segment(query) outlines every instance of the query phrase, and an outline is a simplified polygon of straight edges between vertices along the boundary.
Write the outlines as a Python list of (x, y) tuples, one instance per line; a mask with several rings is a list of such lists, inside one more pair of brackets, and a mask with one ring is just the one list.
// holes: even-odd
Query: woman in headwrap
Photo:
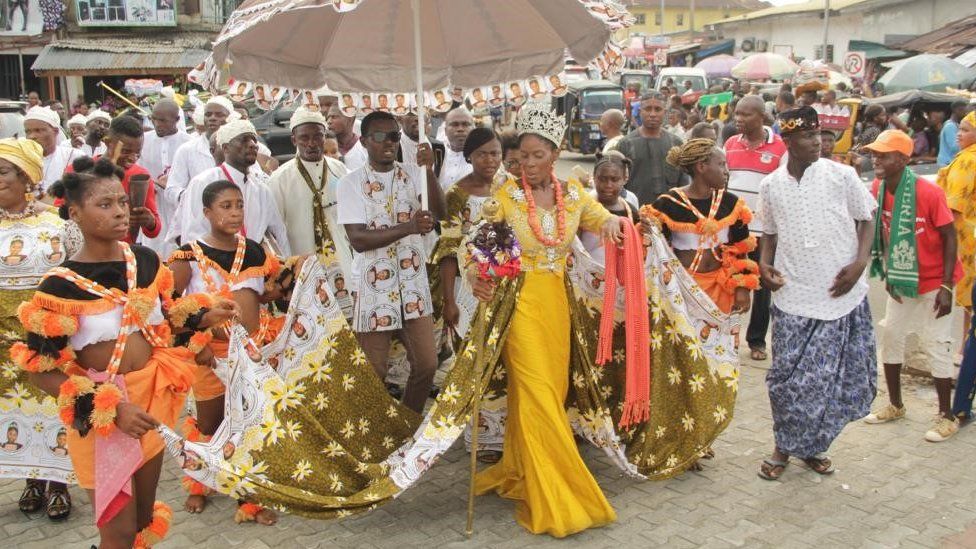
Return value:
[[(53, 241), (64, 246), (69, 255), (77, 249), (80, 239), (77, 227), (62, 220), (50, 206), (34, 201), (36, 187), (43, 178), (43, 148), (32, 140), (7, 138), (0, 140), (0, 255), (6, 255), (11, 245), (19, 241), (21, 262), (0, 262), (0, 353), (0, 363), (10, 363), (10, 345), (25, 338), (25, 333), (17, 317), (17, 307), (23, 302), (29, 300), (41, 278), (50, 268), (60, 263), (65, 254), (54, 254)], [(23, 467), (4, 469), (13, 473), (22, 473), (32, 468), (38, 471), (37, 477), (28, 480), (19, 501), (20, 510), (29, 514), (44, 508), (49, 518), (53, 520), (66, 518), (71, 510), (71, 500), (64, 482), (71, 479), (70, 463), (67, 458), (48, 455), (47, 458), (62, 462), (59, 467), (46, 466), (25, 453)], [(27, 373), (15, 371), (15, 376), (0, 376), (0, 395), (21, 395), (17, 399), (1, 396), (9, 402), (0, 408), (0, 423), (6, 425), (11, 418), (4, 415), (13, 412), (31, 417), (30, 425), (45, 425), (44, 433), (55, 432), (60, 422), (56, 414), (44, 412), (53, 408), (53, 399), (27, 383)]]
[(957, 382), (952, 412), (962, 419), (971, 419), (973, 398), (976, 393), (976, 334), (971, 321), (972, 308), (974, 300), (974, 276), (976, 272), (976, 196), (976, 111), (972, 111), (960, 122), (957, 137), (960, 150), (949, 165), (940, 170), (937, 181), (946, 193), (947, 202), (954, 215), (957, 236), (958, 254), (963, 266), (964, 276), (956, 285), (956, 303), (966, 308), (965, 329), (968, 336), (965, 344), (962, 365)]

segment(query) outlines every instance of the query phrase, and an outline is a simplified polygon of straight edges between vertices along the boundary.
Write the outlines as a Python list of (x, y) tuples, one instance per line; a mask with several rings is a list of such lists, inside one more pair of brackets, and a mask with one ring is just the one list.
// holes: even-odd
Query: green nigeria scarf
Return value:
[(878, 197), (878, 205), (875, 215), (875, 232), (871, 251), (872, 259), (870, 274), (888, 282), (894, 295), (909, 297), (917, 297), (919, 280), (917, 247), (915, 227), (916, 219), (916, 175), (906, 166), (894, 195), (888, 247), (884, 247), (882, 218), (885, 190), (883, 181), (879, 184)]

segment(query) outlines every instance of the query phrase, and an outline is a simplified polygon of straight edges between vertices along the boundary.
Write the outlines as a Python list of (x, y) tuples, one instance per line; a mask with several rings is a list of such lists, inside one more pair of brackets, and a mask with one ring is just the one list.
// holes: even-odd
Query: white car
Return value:
[(694, 91), (707, 91), (708, 87), (708, 79), (704, 70), (700, 69), (685, 67), (665, 67), (660, 70), (655, 85), (655, 90), (660, 90), (666, 81), (670, 78), (681, 93), (684, 91), (684, 81), (690, 81)]

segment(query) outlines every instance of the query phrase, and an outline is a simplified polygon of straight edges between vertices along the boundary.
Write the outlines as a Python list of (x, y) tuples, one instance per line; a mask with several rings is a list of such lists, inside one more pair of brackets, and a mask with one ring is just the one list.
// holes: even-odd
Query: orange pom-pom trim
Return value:
[(65, 369), (66, 365), (72, 363), (76, 357), (74, 350), (69, 347), (61, 349), (58, 356), (54, 357), (43, 355), (32, 350), (24, 342), (16, 342), (9, 351), (11, 360), (22, 369), (28, 372), (34, 373), (51, 371), (58, 369)]
[(159, 501), (155, 501), (154, 506), (152, 519), (149, 525), (137, 534), (133, 544), (133, 549), (144, 549), (152, 547), (165, 539), (172, 521), (172, 511), (169, 506)]
[(181, 480), (182, 488), (186, 491), (188, 495), (195, 496), (208, 496), (214, 493), (212, 489), (188, 476), (184, 476)]
[(22, 324), (27, 331), (47, 337), (68, 336), (74, 335), (78, 328), (78, 320), (72, 316), (49, 310), (37, 304), (36, 296), (32, 301), (22, 303), (18, 308), (18, 316)]
[(59, 416), (62, 421), (67, 427), (71, 427), (75, 419), (74, 410), (76, 401), (79, 396), (92, 393), (95, 389), (95, 383), (90, 379), (84, 376), (71, 376), (60, 385), (57, 400), (57, 404), (59, 408)]
[(169, 318), (174, 327), (184, 327), (189, 317), (196, 313), (203, 308), (213, 308), (217, 302), (217, 298), (209, 294), (201, 293), (195, 293), (180, 298), (174, 301), (172, 306), (169, 310)]
[(213, 339), (213, 335), (208, 331), (201, 331), (193, 334), (190, 339), (187, 345), (187, 349), (195, 355), (201, 352)]
[(100, 435), (105, 436), (109, 435), (115, 427), (115, 420), (117, 416), (117, 406), (124, 399), (121, 390), (115, 385), (111, 383), (103, 383), (98, 386), (95, 392), (94, 401), (94, 409), (91, 416), (91, 422), (94, 430)]
[(252, 503), (243, 503), (239, 505), (234, 517), (235, 523), (241, 523), (255, 520), (256, 515), (263, 510), (262, 506)]

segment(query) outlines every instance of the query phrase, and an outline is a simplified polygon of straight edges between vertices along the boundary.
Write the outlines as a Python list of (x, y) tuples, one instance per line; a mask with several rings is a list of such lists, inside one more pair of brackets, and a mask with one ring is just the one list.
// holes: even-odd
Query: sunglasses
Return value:
[(388, 132), (376, 131), (368, 133), (369, 138), (376, 143), (382, 143), (388, 140), (395, 143), (399, 142), (401, 139), (401, 132), (398, 130)]

